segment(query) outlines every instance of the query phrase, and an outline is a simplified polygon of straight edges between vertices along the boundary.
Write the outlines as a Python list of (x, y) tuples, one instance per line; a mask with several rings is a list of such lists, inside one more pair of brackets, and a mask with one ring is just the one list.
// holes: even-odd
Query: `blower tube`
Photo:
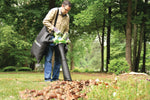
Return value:
[(59, 45), (58, 43), (58, 47), (60, 52), (61, 57), (62, 67), (64, 79), (66, 81), (72, 81), (71, 77), (68, 66), (65, 54), (64, 49), (64, 44), (60, 43)]

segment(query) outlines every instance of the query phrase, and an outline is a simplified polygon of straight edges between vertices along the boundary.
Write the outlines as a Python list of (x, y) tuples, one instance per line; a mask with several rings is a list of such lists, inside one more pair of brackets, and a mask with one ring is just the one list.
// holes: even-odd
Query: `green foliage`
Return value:
[(3, 67), (2, 72), (17, 71), (32, 71), (32, 69), (28, 67), (21, 67), (17, 68), (16, 66), (8, 66), (4, 68)]
[(131, 22), (137, 24), (141, 24), (142, 22), (143, 16), (144, 18), (144, 14), (143, 11), (140, 15), (136, 16), (134, 16), (134, 20)]
[[(31, 46), (32, 45), (27, 42), (21, 39), (24, 37), (20, 35), (15, 33), (13, 29), (13, 26), (3, 25), (1, 25), (0, 34), (0, 49), (1, 47), (0, 54), (1, 55), (0, 58), (1, 63), (0, 65), (4, 67), (10, 65), (22, 66), (24, 64), (28, 62), (27, 60), (27, 59), (30, 60), (29, 58), (30, 54), (29, 50)], [(25, 62), (26, 60), (27, 62)]]
[(16, 67), (12, 66), (8, 66), (2, 69), (4, 70), (1, 71), (5, 72), (12, 71), (16, 71)]
[(129, 71), (129, 67), (125, 59), (124, 58), (120, 59), (122, 58), (118, 59), (115, 59), (111, 60), (109, 66), (108, 71), (112, 73), (114, 73), (118, 75), (119, 74), (124, 73)]
[(113, 31), (112, 33), (114, 34), (111, 36), (111, 42), (110, 46), (111, 44), (110, 51), (111, 49), (110, 53), (111, 57), (110, 55), (110, 62), (109, 66), (108, 71), (109, 72), (117, 74), (117, 75), (122, 73), (127, 72), (129, 71), (129, 67), (126, 60), (125, 59), (125, 46), (126, 46), (123, 36), (125, 36), (120, 34), (123, 34), (117, 31)]
[(84, 72), (88, 73), (95, 72), (92, 68), (82, 68), (74, 67), (76, 68), (70, 71), (73, 72)]
[(80, 72), (80, 69), (77, 67), (72, 70), (70, 71), (73, 72)]
[(125, 37), (125, 35), (122, 35), (124, 34), (117, 31), (112, 31), (111, 39), (110, 42), (111, 40), (110, 45), (111, 45), (110, 48), (111, 52), (110, 50), (110, 56), (111, 54), (110, 59), (115, 59), (113, 58), (118, 59), (123, 58), (125, 55), (125, 50), (126, 44), (124, 39)]
[(74, 20), (75, 19), (73, 23), (78, 26), (85, 27), (83, 28), (89, 27), (85, 30), (89, 30), (87, 29), (92, 28), (98, 27), (97, 28), (103, 23), (101, 23), (103, 19), (105, 11), (103, 10), (105, 9), (103, 1), (97, 0), (93, 0), (95, 1), (88, 1), (90, 2), (86, 4), (87, 8), (87, 9), (82, 10), (81, 12), (74, 16)]
[(16, 70), (19, 71), (32, 71), (32, 69), (28, 67), (20, 67)]
[[(73, 45), (73, 50), (67, 54), (68, 61), (70, 62), (71, 57), (74, 57), (75, 66), (82, 68), (86, 68), (96, 70), (100, 69), (100, 58), (101, 56), (99, 42), (93, 42), (96, 37), (97, 32), (101, 33), (103, 20), (105, 17), (106, 24), (105, 28), (110, 24), (108, 20), (111, 20), (111, 50), (110, 54), (111, 60), (116, 59), (120, 59), (125, 58), (125, 31), (127, 19), (127, 2), (124, 0), (120, 1), (116, 0), (69, 0), (73, 3), (71, 11), (69, 12), (70, 18), (70, 39)], [(31, 44), (32, 44), (35, 38), (43, 26), (42, 21), (46, 14), (48, 13), (50, 0), (1, 0), (0, 3), (0, 32), (0, 58), (1, 64), (0, 62), (1, 69), (7, 66), (29, 66), (36, 59), (32, 59), (30, 53)], [(147, 33), (150, 33), (149, 28), (150, 22), (149, 15), (150, 10), (143, 9), (149, 7), (149, 3), (147, 4), (142, 1), (137, 1), (137, 16), (134, 15), (135, 9), (135, 4), (133, 0), (132, 11), (133, 12), (132, 19), (132, 23), (136, 23), (139, 26), (145, 19), (145, 23), (146, 29), (143, 30), (146, 31), (146, 38), (148, 43), (150, 35)], [(148, 70), (150, 65), (149, 62), (149, 51), (147, 51), (146, 58), (146, 67)], [(108, 7), (111, 7), (112, 11), (111, 15), (111, 19), (109, 19), (108, 14)], [(60, 7), (63, 0), (56, 1), (56, 6)], [(146, 10), (146, 14), (143, 13)], [(137, 28), (140, 30), (140, 27)], [(142, 66), (142, 61), (141, 64)]]
[[(150, 75), (150, 52), (149, 54), (150, 50), (150, 43), (145, 44), (147, 45), (146, 58), (146, 69), (147, 73), (149, 73)], [(143, 54), (143, 53), (142, 52), (142, 54)]]
[[(72, 62), (70, 61), (71, 59), (69, 58), (73, 56), (74, 58), (75, 66), (81, 67), (84, 68), (88, 67), (89, 68), (91, 67), (89, 63), (90, 63), (89, 61), (91, 58), (87, 56), (91, 54), (92, 56), (91, 52), (92, 48), (91, 48), (93, 40), (95, 39), (95, 35), (84, 33), (80, 35), (80, 38), (75, 41), (74, 40), (73, 47), (73, 51), (71, 52), (69, 51), (67, 54), (67, 56), (68, 62)], [(70, 50), (70, 48), (68, 49)]]

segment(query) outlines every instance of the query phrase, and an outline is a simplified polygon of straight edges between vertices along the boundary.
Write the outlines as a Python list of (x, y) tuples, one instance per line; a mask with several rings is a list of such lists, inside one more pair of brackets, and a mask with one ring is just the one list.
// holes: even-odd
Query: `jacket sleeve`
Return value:
[(54, 27), (54, 24), (53, 26), (52, 22), (55, 16), (56, 11), (54, 7), (53, 9), (50, 10), (46, 16), (43, 21), (43, 23), (48, 29), (48, 30), (52, 31)]

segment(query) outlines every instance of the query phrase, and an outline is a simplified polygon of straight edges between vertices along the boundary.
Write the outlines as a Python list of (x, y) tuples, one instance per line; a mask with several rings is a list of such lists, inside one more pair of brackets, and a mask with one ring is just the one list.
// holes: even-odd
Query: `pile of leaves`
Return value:
[[(20, 92), (20, 97), (23, 99), (40, 100), (59, 99), (57, 100), (75, 100), (79, 98), (82, 98), (87, 99), (88, 97), (87, 98), (87, 93), (90, 92), (90, 88), (87, 87), (91, 86), (101, 84), (103, 83), (98, 81), (100, 80), (87, 80), (85, 81), (61, 81), (51, 82), (49, 86), (48, 87), (44, 87), (43, 90), (30, 90), (26, 89), (26, 90)], [(104, 83), (106, 86), (109, 84), (104, 82)]]

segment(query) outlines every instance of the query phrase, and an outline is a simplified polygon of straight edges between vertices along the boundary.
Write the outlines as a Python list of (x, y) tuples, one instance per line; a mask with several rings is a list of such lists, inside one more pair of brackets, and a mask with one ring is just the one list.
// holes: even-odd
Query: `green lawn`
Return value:
[[(150, 76), (140, 76), (132, 75), (134, 76), (126, 75), (121, 75), (117, 76), (108, 74), (88, 73), (71, 73), (72, 79), (75, 80), (90, 80), (88, 79), (94, 80), (99, 79), (99, 84), (94, 86), (90, 86), (89, 89), (91, 90), (88, 94), (87, 92), (88, 100), (150, 100)], [(0, 100), (20, 100), (19, 93), (19, 91), (24, 91), (25, 89), (29, 89), (29, 90), (33, 89), (37, 90), (41, 90), (49, 85), (49, 82), (44, 82), (44, 74), (42, 71), (41, 73), (35, 72), (13, 72), (7, 73), (1, 72), (0, 75)], [(117, 83), (113, 83), (113, 82), (115, 79), (116, 76), (117, 78)], [(60, 79), (62, 80), (63, 79), (62, 72), (60, 75)], [(108, 85), (104, 84), (107, 83), (108, 83)]]

